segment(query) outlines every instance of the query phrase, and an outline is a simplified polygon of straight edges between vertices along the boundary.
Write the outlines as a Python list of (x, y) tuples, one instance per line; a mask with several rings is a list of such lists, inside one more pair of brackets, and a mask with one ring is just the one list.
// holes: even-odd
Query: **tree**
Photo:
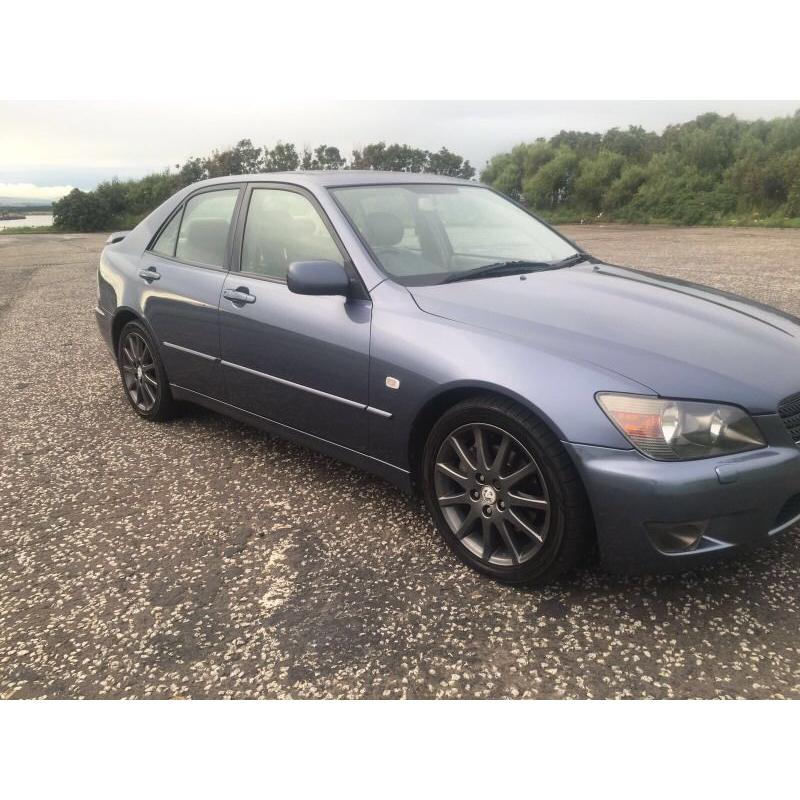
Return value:
[(420, 173), (426, 170), (429, 155), (427, 151), (407, 145), (395, 143), (386, 147), (383, 154), (385, 164), (379, 168), (397, 172), (403, 172)]
[(375, 170), (406, 172), (422, 172), (425, 167), (428, 153), (423, 150), (413, 148), (407, 145), (394, 144), (387, 146), (385, 142), (382, 141), (365, 146), (362, 151), (352, 150), (351, 169)]
[(112, 216), (109, 207), (97, 193), (91, 192), (84, 192), (76, 188), (60, 200), (53, 204), (54, 226), (59, 229), (87, 232), (107, 229), (111, 227)]
[(610, 184), (604, 193), (601, 204), (604, 212), (613, 212), (623, 208), (632, 202), (639, 188), (647, 178), (647, 172), (645, 168), (635, 163), (625, 165), (619, 177)]
[(473, 178), (475, 174), (475, 170), (468, 161), (443, 147), (436, 153), (428, 153), (426, 171), (431, 173), (460, 178), (469, 179)]
[(579, 161), (578, 156), (567, 146), (562, 145), (558, 150), (553, 158), (547, 161), (534, 175), (523, 181), (523, 196), (528, 203), (536, 208), (553, 210), (566, 203), (569, 197)]
[(182, 186), (186, 186), (209, 177), (206, 165), (206, 159), (196, 158), (189, 158), (179, 169), (178, 176), (179, 182)]
[(785, 177), (787, 198), (786, 203), (785, 214), (787, 217), (800, 218), (800, 146), (788, 153), (783, 159), (783, 168)]
[(178, 176), (168, 171), (151, 174), (137, 181), (126, 182), (126, 208), (124, 213), (119, 216), (125, 220), (123, 227), (129, 227), (137, 222), (177, 191), (183, 185)]
[(241, 168), (241, 173), (236, 174), (255, 174), (263, 171), (263, 161), (262, 157), (264, 153), (263, 148), (254, 147), (250, 139), (243, 139), (238, 142), (234, 149), (237, 155), (239, 164)]
[(494, 156), (489, 162), (481, 174), (481, 180), (517, 200), (521, 199), (523, 170), (517, 159), (510, 154), (502, 154)]
[(600, 212), (604, 196), (613, 182), (620, 174), (626, 159), (622, 155), (608, 151), (600, 151), (597, 155), (582, 161), (574, 182), (572, 201), (576, 207), (594, 212)]
[[(482, 181), (546, 214), (557, 214), (559, 220), (604, 214), (614, 219), (640, 222), (657, 221), (690, 224), (727, 222), (733, 217), (781, 221), (800, 218), (800, 110), (790, 117), (748, 122), (716, 114), (704, 114), (689, 122), (668, 126), (661, 135), (633, 125), (626, 130), (612, 128), (604, 133), (563, 131), (548, 139), (540, 138), (519, 144), (490, 158), (481, 175)], [(191, 157), (182, 165), (135, 180), (102, 182), (93, 192), (74, 191), (54, 205), (54, 224), (61, 229), (94, 230), (130, 228), (179, 189), (209, 177), (302, 169), (331, 170), (348, 165), (338, 148), (326, 144), (304, 149), (301, 157), (293, 144), (278, 141), (272, 149), (254, 147), (250, 139), (242, 139), (233, 147), (212, 152), (208, 157)], [(470, 179), (475, 171), (468, 161), (444, 147), (434, 152), (404, 144), (379, 141), (353, 150), (349, 168), (419, 173), (423, 171)]]
[(482, 181), (491, 185), (517, 200), (523, 200), (523, 180), (533, 177), (538, 170), (555, 157), (558, 149), (543, 139), (538, 139), (531, 143), (517, 145), (507, 154), (502, 154), (491, 159), (481, 176)]
[(355, 149), (351, 153), (350, 169), (357, 170), (366, 170), (381, 169), (383, 156), (386, 146), (384, 142), (377, 143), (368, 145), (361, 150)]
[(342, 157), (338, 148), (324, 144), (317, 147), (313, 152), (306, 148), (304, 150), (301, 168), (304, 170), (334, 170), (341, 169), (345, 166), (346, 158)]
[(263, 166), (262, 155), (262, 148), (255, 148), (250, 139), (242, 139), (234, 147), (221, 151), (215, 150), (205, 163), (205, 169), (208, 177), (217, 177), (229, 175), (251, 174), (260, 172)]
[(387, 146), (384, 141), (365, 146), (362, 150), (353, 149), (350, 169), (377, 170), (418, 173), (425, 172), (469, 179), (474, 176), (475, 171), (468, 161), (443, 147), (436, 153), (404, 144), (395, 143)]
[(590, 157), (597, 154), (603, 141), (603, 134), (561, 130), (561, 132), (550, 139), (549, 144), (555, 148), (566, 146), (581, 157)]
[(641, 126), (631, 126), (625, 131), (615, 128), (610, 129), (602, 136), (600, 149), (619, 154), (629, 161), (646, 162), (659, 148), (659, 138), (657, 134), (645, 131)]
[(723, 222), (735, 214), (796, 218), (800, 212), (800, 190), (797, 166), (800, 161), (800, 110), (790, 117), (747, 122), (713, 113), (701, 115), (691, 122), (668, 126), (661, 135), (633, 125), (626, 130), (613, 128), (602, 134), (563, 131), (548, 140), (541, 139), (518, 145), (491, 158), (482, 174), (482, 180), (544, 212), (559, 211), (559, 218), (607, 213), (618, 219), (632, 221), (659, 221), (691, 224)]
[(283, 143), (280, 140), (271, 151), (264, 147), (264, 172), (296, 171), (300, 163), (300, 159), (294, 145), (290, 143)]
[(115, 178), (111, 180), (113, 181), (100, 183), (96, 188), (94, 193), (111, 216), (114, 217), (126, 212), (129, 204), (129, 194), (127, 185)]

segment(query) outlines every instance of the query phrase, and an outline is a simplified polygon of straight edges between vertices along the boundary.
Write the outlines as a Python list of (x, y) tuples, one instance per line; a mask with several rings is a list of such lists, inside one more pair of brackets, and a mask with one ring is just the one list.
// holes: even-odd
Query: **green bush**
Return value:
[(707, 113), (686, 124), (668, 126), (661, 135), (633, 126), (626, 131), (611, 129), (604, 134), (564, 131), (548, 140), (540, 139), (492, 157), (480, 178), (553, 220), (613, 220), (644, 223), (653, 222), (685, 224), (737, 224), (769, 220), (769, 224), (792, 224), (800, 215), (800, 110), (791, 117), (749, 122)]
[(111, 225), (113, 217), (107, 198), (95, 192), (84, 192), (78, 189), (73, 189), (70, 193), (53, 205), (54, 228), (78, 231), (92, 231), (108, 229)]

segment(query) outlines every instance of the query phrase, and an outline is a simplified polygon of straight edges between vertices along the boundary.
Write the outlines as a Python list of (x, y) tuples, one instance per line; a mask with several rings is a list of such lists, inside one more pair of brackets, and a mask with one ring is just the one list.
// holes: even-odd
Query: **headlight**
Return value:
[(739, 407), (694, 401), (674, 400), (632, 395), (599, 393), (596, 400), (613, 423), (635, 448), (653, 459), (665, 461), (689, 460), (737, 453), (764, 447), (766, 443), (751, 417)]

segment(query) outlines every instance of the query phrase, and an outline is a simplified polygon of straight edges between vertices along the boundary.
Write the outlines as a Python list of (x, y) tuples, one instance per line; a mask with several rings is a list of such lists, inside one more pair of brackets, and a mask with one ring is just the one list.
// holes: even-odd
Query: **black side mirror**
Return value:
[(295, 293), (305, 295), (348, 295), (350, 286), (350, 280), (343, 266), (333, 261), (321, 260), (293, 262), (288, 266), (287, 283), (289, 290)]

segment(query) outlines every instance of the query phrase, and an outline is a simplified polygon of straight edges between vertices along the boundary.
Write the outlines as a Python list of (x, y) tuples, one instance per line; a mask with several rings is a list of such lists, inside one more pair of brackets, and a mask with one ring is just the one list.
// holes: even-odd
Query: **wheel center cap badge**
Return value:
[(141, 366), (137, 368), (137, 375), (139, 379), (141, 379), (143, 375), (143, 372)]
[(484, 486), (481, 492), (481, 496), (482, 500), (485, 504), (490, 505), (494, 504), (496, 500), (496, 493), (494, 489), (489, 486)]

